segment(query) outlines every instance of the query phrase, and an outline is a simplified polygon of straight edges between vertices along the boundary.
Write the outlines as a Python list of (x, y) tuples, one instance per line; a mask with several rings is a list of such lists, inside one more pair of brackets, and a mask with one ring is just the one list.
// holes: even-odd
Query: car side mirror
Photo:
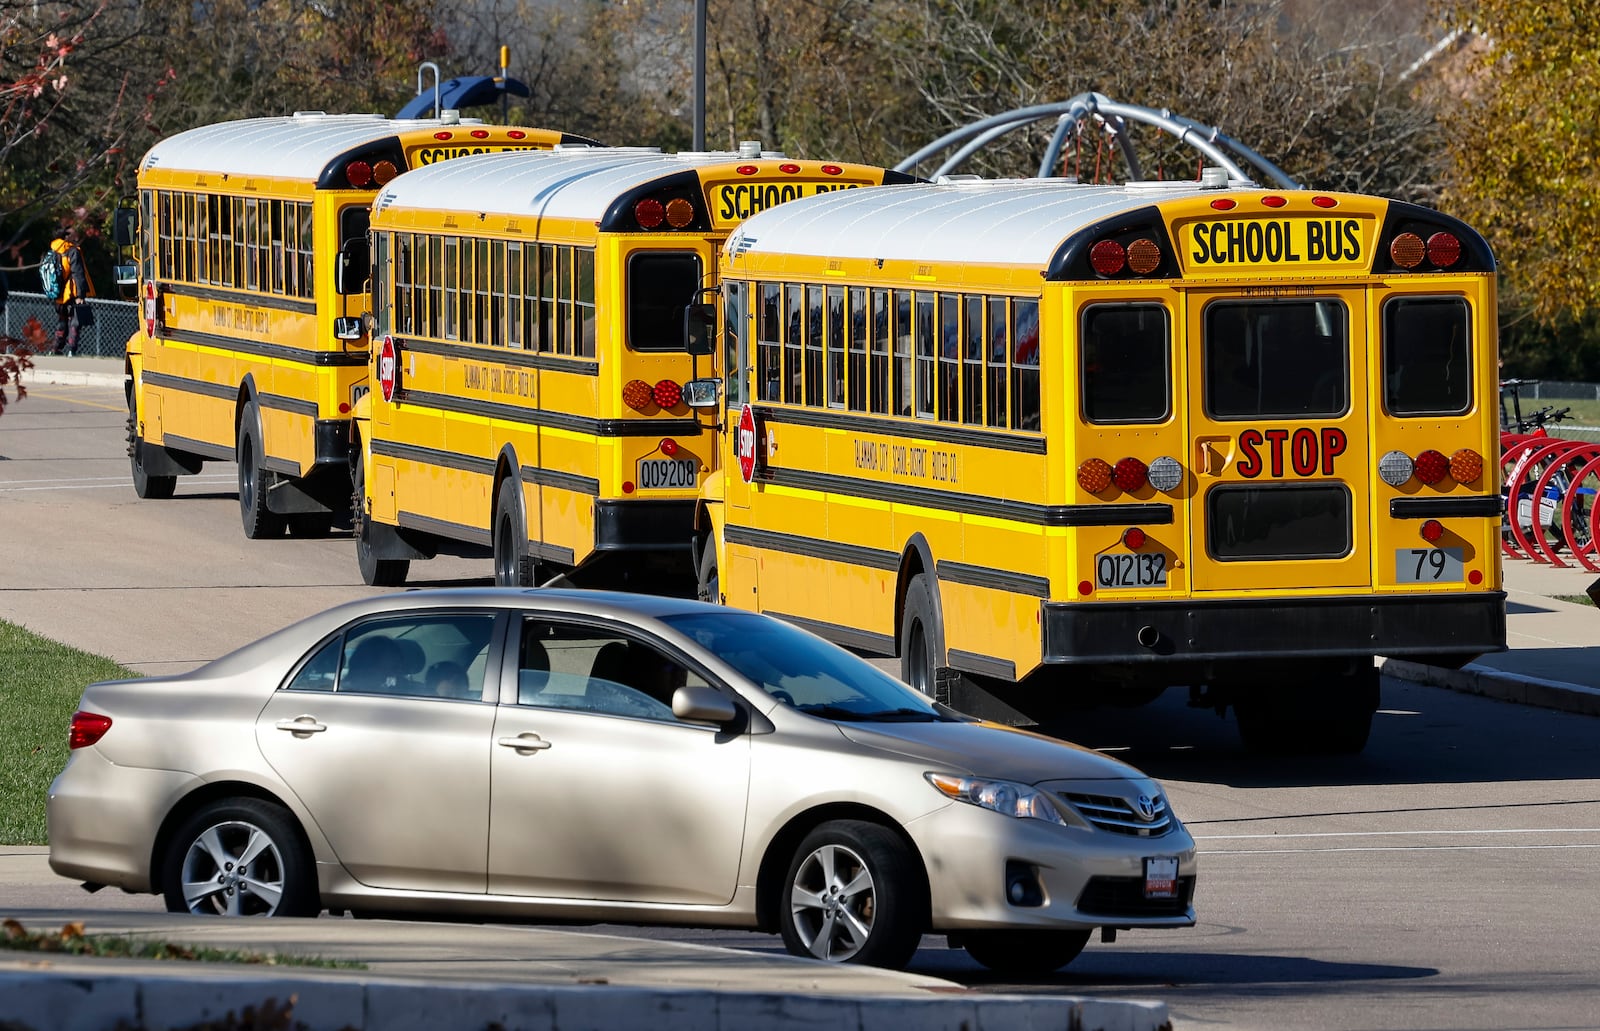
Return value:
[(684, 314), (684, 344), (686, 352), (693, 356), (706, 356), (714, 353), (715, 306), (711, 304), (697, 303), (686, 306)]
[(734, 722), (738, 717), (738, 710), (732, 701), (715, 689), (704, 686), (686, 686), (675, 689), (672, 699), (672, 709), (674, 716), (682, 720), (711, 723), (721, 726)]

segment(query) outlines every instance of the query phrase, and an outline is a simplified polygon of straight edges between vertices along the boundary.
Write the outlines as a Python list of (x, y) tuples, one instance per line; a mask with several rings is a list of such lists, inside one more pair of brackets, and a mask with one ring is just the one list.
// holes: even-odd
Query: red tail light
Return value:
[(1428, 260), (1440, 268), (1448, 268), (1456, 263), (1461, 255), (1461, 245), (1459, 239), (1450, 233), (1438, 232), (1429, 237), (1426, 247)]
[(634, 211), (635, 218), (640, 227), (649, 230), (658, 228), (665, 221), (665, 207), (660, 201), (653, 198), (647, 198), (636, 203)]
[(680, 386), (673, 381), (664, 379), (656, 383), (652, 391), (653, 399), (658, 406), (664, 409), (669, 409), (678, 405), (681, 400), (682, 391)]
[(799, 173), (801, 169), (800, 165), (792, 163), (784, 163), (779, 166), (780, 171), (789, 174), (795, 174)]
[(102, 738), (112, 725), (111, 717), (80, 710), (74, 713), (71, 718), (69, 737), (69, 751), (94, 745)]
[(1103, 276), (1110, 276), (1118, 274), (1127, 266), (1127, 254), (1122, 245), (1115, 240), (1101, 240), (1094, 244), (1090, 251), (1090, 264), (1094, 271)]
[(1122, 543), (1131, 550), (1136, 551), (1143, 547), (1146, 542), (1146, 535), (1142, 529), (1134, 527), (1125, 530), (1122, 536)]
[(1436, 519), (1429, 519), (1424, 522), (1420, 529), (1420, 533), (1423, 538), (1430, 543), (1438, 541), (1443, 535), (1444, 529), (1443, 525)]
[(447, 141), (453, 138), (453, 133), (450, 131), (442, 130), (434, 132), (434, 138), (441, 141)]
[(821, 171), (826, 174), (835, 176), (841, 174), (843, 170), (840, 166), (831, 164), (825, 164), (821, 167)]
[(484, 139), (488, 138), (490, 134), (487, 130), (479, 129), (475, 129), (470, 132), (471, 136), (476, 139)]
[(1272, 208), (1280, 208), (1285, 206), (1287, 202), (1284, 197), (1276, 195), (1269, 195), (1262, 198), (1263, 205)]
[(345, 171), (347, 179), (352, 187), (361, 188), (369, 186), (373, 181), (373, 169), (369, 164), (363, 161), (352, 161), (347, 164)]
[(517, 129), (512, 129), (507, 132), (508, 137), (515, 140), (521, 140), (525, 139), (527, 134), (523, 130)]
[(645, 411), (653, 402), (653, 394), (650, 385), (641, 379), (634, 379), (624, 385), (622, 392), (623, 402), (636, 411)]
[(1430, 486), (1441, 482), (1450, 473), (1450, 462), (1440, 451), (1430, 449), (1422, 452), (1416, 457), (1414, 474), (1419, 481)]
[(670, 438), (663, 438), (658, 445), (660, 452), (667, 457), (674, 457), (678, 454), (680, 447), (676, 441)]
[(1140, 489), (1147, 483), (1148, 467), (1141, 460), (1128, 456), (1119, 461), (1113, 469), (1111, 479), (1122, 491), (1131, 493)]
[(1322, 195), (1314, 196), (1312, 200), (1313, 205), (1322, 208), (1331, 208), (1337, 206), (1338, 202), (1336, 198)]
[(1210, 202), (1210, 206), (1214, 209), (1223, 211), (1230, 210), (1236, 207), (1236, 202), (1230, 198), (1216, 198)]

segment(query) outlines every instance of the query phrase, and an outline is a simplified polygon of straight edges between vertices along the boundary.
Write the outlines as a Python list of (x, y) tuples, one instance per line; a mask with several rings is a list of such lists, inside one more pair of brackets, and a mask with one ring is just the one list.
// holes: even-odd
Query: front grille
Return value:
[(1171, 827), (1172, 819), (1164, 796), (1152, 795), (1153, 815), (1149, 820), (1142, 818), (1129, 801), (1121, 797), (1078, 793), (1062, 793), (1061, 797), (1095, 827), (1109, 832), (1132, 836), (1153, 837), (1165, 834)]
[(1078, 899), (1077, 908), (1084, 914), (1106, 917), (1142, 918), (1186, 915), (1192, 901), (1196, 878), (1191, 875), (1178, 878), (1176, 898), (1146, 898), (1144, 894), (1145, 882), (1142, 877), (1092, 877)]

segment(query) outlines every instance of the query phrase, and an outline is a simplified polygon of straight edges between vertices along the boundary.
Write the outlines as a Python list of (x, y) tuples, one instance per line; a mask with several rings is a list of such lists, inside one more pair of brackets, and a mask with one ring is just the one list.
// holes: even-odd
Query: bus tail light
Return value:
[(1410, 480), (1414, 471), (1414, 464), (1410, 456), (1403, 451), (1396, 450), (1385, 453), (1381, 458), (1378, 465), (1379, 476), (1384, 482), (1393, 487), (1400, 487)]
[(1414, 269), (1421, 263), (1426, 254), (1426, 246), (1421, 238), (1414, 233), (1405, 232), (1397, 235), (1390, 243), (1390, 256), (1397, 266), (1408, 269)]
[(80, 710), (73, 713), (70, 724), (69, 737), (69, 751), (94, 745), (102, 738), (112, 725), (111, 717)]
[(1171, 492), (1181, 484), (1183, 479), (1183, 468), (1177, 460), (1169, 456), (1161, 456), (1152, 461), (1148, 468), (1148, 478), (1151, 485), (1158, 490), (1165, 492)]
[(634, 208), (635, 220), (642, 229), (651, 230), (659, 228), (665, 220), (666, 214), (665, 206), (658, 200), (654, 198), (645, 198), (637, 203)]
[(1158, 245), (1145, 237), (1131, 241), (1126, 250), (1128, 265), (1131, 271), (1141, 276), (1150, 274), (1159, 267), (1161, 260), (1161, 253)]
[(663, 409), (670, 409), (675, 407), (680, 403), (682, 396), (681, 386), (671, 380), (663, 379), (655, 384), (652, 390), (652, 396), (657, 406)]
[(378, 186), (384, 186), (398, 175), (398, 167), (390, 160), (380, 160), (372, 166), (374, 180)]
[(1439, 268), (1449, 268), (1459, 260), (1462, 250), (1460, 240), (1452, 234), (1440, 231), (1430, 236), (1426, 244), (1426, 254), (1429, 261)]
[(1415, 460), (1414, 474), (1420, 482), (1431, 486), (1437, 484), (1450, 474), (1450, 461), (1438, 450), (1429, 449), (1420, 453)]
[(1115, 240), (1101, 240), (1092, 247), (1090, 253), (1090, 263), (1095, 272), (1103, 276), (1114, 276), (1123, 271), (1127, 263), (1127, 256), (1125, 248)]
[(1081, 463), (1077, 470), (1076, 477), (1079, 486), (1088, 494), (1099, 494), (1108, 489), (1112, 481), (1113, 470), (1110, 464), (1099, 458), (1092, 458)]
[(1475, 481), (1482, 475), (1484, 460), (1478, 453), (1469, 448), (1461, 448), (1452, 454), (1449, 461), (1449, 471), (1452, 478), (1458, 483), (1467, 484)]
[(1124, 546), (1133, 551), (1137, 551), (1145, 545), (1147, 537), (1142, 528), (1132, 527), (1124, 531), (1121, 539)]
[(669, 458), (676, 456), (680, 450), (680, 446), (674, 439), (668, 438), (663, 438), (658, 445), (659, 452)]
[(1422, 538), (1430, 543), (1436, 542), (1443, 536), (1444, 526), (1436, 519), (1428, 519), (1420, 526), (1420, 534)]
[(1131, 493), (1141, 489), (1148, 481), (1148, 468), (1141, 460), (1131, 457), (1126, 457), (1118, 461), (1113, 469), (1111, 479), (1124, 492)]
[(665, 218), (667, 223), (675, 229), (681, 229), (693, 222), (695, 215), (694, 205), (684, 198), (674, 198), (665, 204)]
[(345, 171), (347, 180), (352, 187), (360, 189), (372, 185), (374, 178), (372, 166), (364, 161), (357, 160), (349, 162), (346, 166)]
[(653, 393), (650, 385), (641, 379), (634, 379), (623, 386), (622, 395), (624, 403), (634, 410), (644, 412), (653, 402)]

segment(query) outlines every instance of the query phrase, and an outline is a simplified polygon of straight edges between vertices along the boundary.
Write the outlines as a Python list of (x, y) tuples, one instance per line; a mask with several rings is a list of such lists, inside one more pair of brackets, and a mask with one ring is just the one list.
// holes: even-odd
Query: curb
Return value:
[(1457, 670), (1431, 666), (1398, 659), (1386, 659), (1381, 666), (1383, 674), (1400, 679), (1511, 702), (1591, 716), (1600, 716), (1600, 689), (1514, 674), (1472, 662)]
[(8, 1028), (48, 1031), (109, 1031), (117, 1026), (160, 1029), (227, 1020), (253, 1009), (258, 1016), (291, 1002), (295, 1025), (314, 1031), (431, 1031), (443, 1027), (493, 1027), (511, 1031), (576, 1031), (646, 1027), (662, 1031), (743, 1031), (747, 1029), (844, 1028), (862, 1031), (1080, 1029), (1084, 1031), (1172, 1031), (1165, 1003), (1054, 996), (964, 996), (860, 998), (609, 986), (509, 986), (484, 982), (408, 982), (300, 975), (272, 976), (239, 974), (209, 964), (187, 973), (96, 973), (91, 960), (42, 971), (0, 970), (0, 1009)]
[(42, 369), (36, 365), (23, 376), (24, 385), (59, 385), (121, 387), (125, 381), (124, 374), (60, 369)]

